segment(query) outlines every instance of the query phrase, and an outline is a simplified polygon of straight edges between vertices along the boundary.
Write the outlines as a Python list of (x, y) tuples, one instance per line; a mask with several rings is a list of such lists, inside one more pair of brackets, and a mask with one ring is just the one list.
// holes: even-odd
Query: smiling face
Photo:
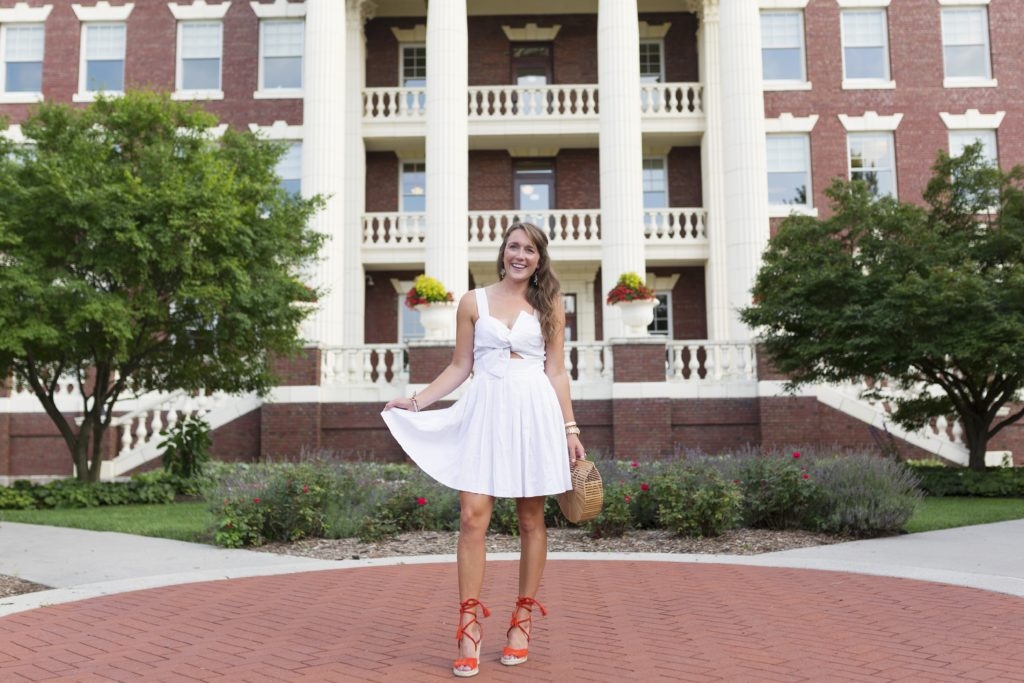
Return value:
[(517, 229), (509, 232), (505, 240), (501, 261), (506, 277), (516, 281), (529, 280), (540, 264), (541, 256), (536, 244), (531, 240), (525, 229)]

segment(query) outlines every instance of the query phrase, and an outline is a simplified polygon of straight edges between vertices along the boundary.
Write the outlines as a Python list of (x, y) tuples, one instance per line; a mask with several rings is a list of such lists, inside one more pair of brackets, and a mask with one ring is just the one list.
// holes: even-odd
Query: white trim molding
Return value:
[(212, 5), (208, 5), (204, 0), (195, 0), (191, 5), (181, 4), (173, 2), (167, 6), (177, 21), (198, 20), (222, 20), (226, 14), (231, 5), (231, 0)]
[(639, 21), (639, 38), (642, 40), (663, 40), (667, 34), (671, 26), (671, 22), (667, 22), (660, 24), (649, 24), (645, 21)]
[(258, 124), (250, 123), (248, 127), (252, 133), (261, 134), (265, 139), (272, 140), (303, 140), (303, 125), (290, 125), (282, 120), (276, 120), (271, 126), (262, 126)]
[(501, 28), (510, 42), (544, 42), (553, 41), (560, 30), (561, 25), (557, 24), (550, 27), (540, 27), (535, 23), (531, 22), (520, 28), (515, 28), (505, 24)]
[(891, 0), (836, 0), (837, 4), (841, 9), (868, 8), (886, 8), (890, 6)]
[(937, 0), (940, 6), (989, 6), (991, 0)]
[(404, 29), (396, 27), (391, 27), (391, 31), (399, 43), (421, 43), (425, 44), (426, 40), (426, 24), (418, 24), (410, 29)]
[(768, 10), (805, 9), (810, 0), (759, 0), (759, 9)]
[(866, 111), (863, 116), (853, 116), (842, 114), (837, 115), (845, 129), (848, 133), (888, 131), (893, 132), (897, 129), (903, 117), (902, 113), (883, 116), (878, 115), (876, 111)]
[(86, 6), (78, 4), (72, 4), (72, 8), (76, 16), (80, 22), (126, 22), (134, 7), (134, 3), (127, 3), (123, 5), (116, 6), (112, 6), (106, 0), (102, 0), (94, 6)]
[(272, 3), (262, 3), (254, 0), (249, 3), (253, 13), (260, 19), (300, 18), (306, 16), (306, 6), (305, 2), (299, 3), (289, 2), (286, 0), (276, 0)]
[(0, 24), (21, 23), (44, 23), (52, 10), (53, 5), (46, 5), (39, 7), (29, 7), (27, 2), (17, 2), (14, 7), (6, 8), (0, 8)]
[(982, 114), (976, 109), (968, 109), (963, 115), (956, 115), (940, 111), (939, 116), (949, 130), (997, 130), (1007, 112), (999, 111), (993, 114)]
[(791, 133), (810, 133), (813, 129), (820, 116), (816, 114), (805, 117), (795, 117), (790, 113), (786, 112), (781, 114), (776, 118), (765, 118), (765, 125), (766, 133), (770, 134)]

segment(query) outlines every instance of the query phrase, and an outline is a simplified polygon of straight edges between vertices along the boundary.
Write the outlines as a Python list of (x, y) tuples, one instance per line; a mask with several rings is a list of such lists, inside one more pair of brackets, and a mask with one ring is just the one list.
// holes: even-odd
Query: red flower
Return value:
[(649, 486), (647, 483), (641, 483), (640, 487), (642, 491), (648, 491), (650, 487)]
[(628, 494), (624, 496), (624, 499), (627, 504), (631, 502), (631, 498)]
[(427, 501), (425, 497), (418, 497), (416, 501), (417, 505), (419, 506), (423, 506), (427, 504)]
[(798, 452), (794, 452), (793, 454), (793, 458), (796, 459), (800, 458), (800, 453)]
[(734, 478), (733, 483), (738, 485), (742, 483), (741, 480), (737, 479), (735, 479)]
[(807, 474), (803, 474), (803, 479), (809, 479), (809, 475)]
[(254, 497), (253, 499), (253, 503), (255, 504), (259, 504), (260, 502), (260, 498), (258, 497)]
[(639, 467), (639, 463), (635, 460), (631, 462), (631, 467), (635, 468)]
[(308, 485), (304, 485), (302, 489), (302, 492), (305, 493), (309, 493), (309, 489)]

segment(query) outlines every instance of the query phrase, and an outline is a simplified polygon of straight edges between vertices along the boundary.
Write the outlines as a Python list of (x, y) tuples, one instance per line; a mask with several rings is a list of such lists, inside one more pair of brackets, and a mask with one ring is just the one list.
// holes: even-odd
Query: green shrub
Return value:
[(735, 456), (731, 473), (722, 473), (726, 478), (730, 477), (741, 488), (743, 525), (752, 528), (764, 528), (778, 530), (801, 528), (819, 495), (818, 489), (801, 460), (801, 451), (771, 451), (764, 454), (750, 452)]
[(494, 533), (518, 536), (520, 532), (518, 518), (516, 503), (515, 499), (508, 499), (500, 498), (494, 500), (494, 506), (489, 526), (489, 531)]
[(658, 518), (660, 526), (678, 535), (700, 537), (711, 537), (738, 526), (742, 515), (742, 497), (739, 487), (710, 467), (687, 466), (674, 469), (657, 477), (651, 485), (658, 499)]
[(614, 537), (620, 537), (633, 528), (632, 504), (631, 487), (626, 482), (613, 480), (604, 484), (602, 509), (597, 517), (587, 523), (588, 532), (593, 538)]
[(35, 498), (30, 494), (18, 488), (0, 486), (0, 510), (21, 510), (34, 509), (36, 506)]
[(160, 434), (165, 437), (157, 446), (164, 449), (161, 457), (164, 471), (186, 480), (196, 478), (202, 475), (204, 466), (209, 462), (212, 442), (209, 425), (204, 419), (191, 415), (187, 415), (168, 431), (161, 431)]
[(817, 509), (813, 511), (813, 525), (823, 532), (867, 536), (899, 532), (912, 516), (922, 496), (916, 475), (902, 463), (866, 454), (851, 454), (833, 458), (818, 460), (811, 465), (810, 474), (822, 492)]
[(921, 488), (927, 495), (938, 496), (1008, 497), (1024, 497), (1024, 468), (1010, 468), (994, 467), (979, 471), (937, 463), (933, 461), (907, 461), (919, 478)]

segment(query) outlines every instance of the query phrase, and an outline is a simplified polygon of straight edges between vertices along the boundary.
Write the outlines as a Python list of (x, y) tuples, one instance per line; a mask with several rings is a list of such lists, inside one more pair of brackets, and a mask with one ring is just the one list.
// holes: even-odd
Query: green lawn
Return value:
[[(12, 510), (0, 511), (0, 522), (5, 521), (118, 532), (196, 542), (208, 542), (213, 520), (207, 503), (193, 502), (161, 505), (110, 506), (94, 508), (46, 510)], [(911, 533), (1024, 518), (1024, 498), (987, 498), (931, 497), (923, 500), (917, 512), (907, 525), (906, 530)]]
[(906, 530), (912, 533), (1003, 521), (1024, 518), (1024, 498), (975, 498), (953, 497), (928, 497), (923, 500), (917, 512), (906, 525)]
[(110, 531), (188, 541), (205, 541), (213, 522), (208, 504), (201, 501), (158, 505), (133, 505), (72, 509), (36, 510), (0, 510), (0, 521), (16, 522), (104, 531)]

